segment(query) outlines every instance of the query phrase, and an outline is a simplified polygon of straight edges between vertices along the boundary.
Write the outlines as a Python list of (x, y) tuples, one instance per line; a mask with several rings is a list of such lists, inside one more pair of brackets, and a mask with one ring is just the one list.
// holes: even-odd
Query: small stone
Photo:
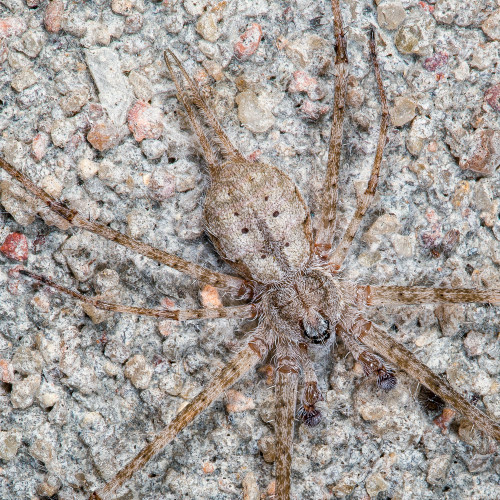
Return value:
[(405, 20), (405, 21), (399, 28), (395, 35), (394, 42), (398, 50), (403, 54), (408, 54), (429, 55), (432, 49), (435, 27), (436, 22), (431, 15), (415, 12)]
[(141, 143), (141, 150), (145, 157), (150, 160), (160, 159), (166, 151), (167, 147), (165, 143), (161, 140), (149, 139), (144, 139)]
[(454, 75), (458, 82), (459, 81), (463, 81), (469, 78), (470, 74), (470, 70), (469, 66), (466, 61), (460, 61), (457, 67), (454, 71)]
[(234, 49), (234, 53), (237, 59), (242, 60), (247, 60), (251, 55), (255, 53), (260, 43), (262, 36), (262, 29), (260, 25), (256, 23), (252, 23), (250, 27), (240, 36), (239, 41), (235, 44)]
[(44, 24), (48, 32), (52, 33), (56, 33), (60, 31), (63, 17), (64, 13), (64, 4), (62, 0), (51, 0), (48, 4), (45, 11), (44, 18)]
[(440, 304), (435, 308), (434, 313), (439, 323), (442, 332), (444, 336), (452, 336), (458, 332), (465, 319), (464, 305), (459, 304)]
[(301, 115), (307, 120), (313, 122), (318, 120), (327, 113), (329, 109), (328, 105), (319, 104), (319, 103), (311, 101), (308, 99), (304, 99), (299, 109)]
[(238, 106), (238, 116), (240, 123), (253, 133), (262, 133), (267, 131), (274, 125), (275, 119), (271, 112), (260, 104), (259, 100), (254, 92), (248, 90), (238, 94), (235, 100)]
[(37, 391), (41, 382), (41, 378), (40, 374), (34, 374), (26, 377), (21, 380), (14, 382), (12, 386), (11, 399), (11, 403), (14, 408), (24, 409), (30, 406), (33, 402)]
[(4, 18), (0, 18), (0, 38), (7, 38), (13, 36), (19, 36), (27, 30), (27, 26), (26, 22), (23, 18), (17, 17), (6, 17)]
[(460, 159), (459, 166), (463, 169), (468, 169), (484, 175), (492, 175), (500, 164), (500, 131), (488, 129), (477, 129), (470, 140), (469, 155)]
[(26, 237), (21, 233), (10, 233), (6, 238), (4, 242), (0, 247), (0, 252), (10, 259), (16, 260), (22, 262), (28, 260), (28, 242)]
[(136, 71), (131, 71), (128, 78), (133, 90), (135, 95), (140, 101), (147, 102), (151, 101), (153, 94), (153, 90), (150, 82), (148, 78), (141, 74)]
[(61, 99), (60, 102), (61, 109), (68, 115), (73, 115), (79, 112), (84, 105), (88, 103), (89, 94), (87, 88), (83, 87), (73, 91)]
[(404, 8), (400, 2), (385, 2), (378, 5), (377, 10), (377, 17), (381, 28), (389, 30), (394, 30), (398, 28), (404, 21), (406, 17), (406, 12)]
[(16, 429), (6, 431), (0, 431), (0, 460), (8, 461), (15, 457), (19, 448), (21, 444), (22, 438), (21, 432)]
[(127, 117), (129, 129), (133, 134), (136, 141), (140, 142), (145, 139), (158, 139), (161, 135), (163, 131), (163, 125), (162, 121), (163, 117), (160, 109), (153, 107), (149, 104), (143, 101), (138, 101), (130, 110)]
[(488, 343), (488, 337), (483, 333), (475, 331), (470, 331), (467, 335), (464, 340), (464, 346), (466, 350), (468, 356), (472, 357), (482, 355)]
[(324, 93), (319, 86), (318, 82), (315, 78), (310, 76), (307, 72), (300, 70), (293, 73), (293, 78), (288, 88), (288, 93), (306, 92), (308, 96), (311, 100), (319, 100), (324, 97)]
[(41, 461), (47, 466), (53, 463), (56, 458), (56, 454), (54, 449), (50, 442), (42, 439), (36, 439), (30, 447), (28, 451), (31, 456), (37, 460)]
[(38, 484), (36, 490), (39, 495), (43, 497), (53, 497), (60, 489), (62, 485), (60, 479), (55, 475), (49, 475), (42, 483)]
[(400, 127), (413, 120), (416, 115), (416, 111), (415, 113), (417, 103), (411, 99), (403, 96), (399, 96), (394, 99), (394, 106), (391, 108), (390, 113), (392, 124), (397, 127)]
[(14, 380), (14, 369), (12, 363), (9, 361), (4, 359), (0, 359), (0, 381), (5, 383), (12, 384)]
[(500, 41), (500, 9), (494, 12), (482, 23), (481, 27), (484, 33), (489, 37), (494, 40)]
[(127, 216), (127, 229), (126, 231), (127, 235), (135, 239), (139, 239), (144, 236), (148, 232), (153, 230), (155, 222), (150, 216), (149, 212), (141, 209), (135, 209), (130, 212)]
[(37, 75), (33, 71), (31, 68), (24, 68), (19, 72), (15, 74), (11, 81), (11, 87), (19, 93), (35, 84), (39, 79)]
[(413, 155), (417, 157), (423, 148), (426, 140), (432, 136), (431, 120), (424, 116), (417, 116), (413, 121), (410, 130), (406, 139), (406, 149)]
[(64, 148), (73, 136), (76, 130), (76, 124), (74, 120), (70, 119), (62, 119), (56, 120), (53, 123), (50, 131), (52, 143), (57, 147)]
[(132, 14), (133, 10), (133, 5), (131, 0), (112, 0), (111, 4), (111, 8), (114, 13), (126, 16)]
[(413, 236), (406, 236), (398, 234), (393, 234), (391, 238), (392, 244), (397, 255), (402, 258), (409, 258), (413, 256), (414, 252), (415, 241)]
[(449, 427), (454, 418), (456, 414), (456, 411), (448, 407), (444, 407), (441, 414), (433, 420), (433, 423), (437, 425), (440, 428), (443, 435), (447, 434), (449, 431)]
[(113, 377), (117, 376), (120, 371), (120, 369), (118, 365), (109, 361), (108, 361), (104, 363), (103, 368), (105, 372), (108, 376)]
[(21, 38), (22, 46), (22, 52), (31, 58), (36, 58), (46, 43), (46, 34), (41, 31), (28, 30)]
[(449, 57), (447, 53), (443, 52), (438, 52), (432, 56), (425, 59), (423, 63), (423, 67), (428, 71), (435, 71), (439, 68), (446, 65)]
[(255, 405), (252, 398), (247, 397), (239, 391), (233, 390), (228, 390), (226, 393), (226, 411), (229, 413), (233, 413), (242, 412), (248, 410), (254, 409)]
[(485, 93), (485, 100), (490, 107), (494, 110), (500, 112), (500, 82), (488, 88)]
[(12, 359), (12, 363), (14, 370), (22, 375), (29, 375), (39, 373), (41, 372), (44, 362), (42, 357), (38, 351), (33, 350), (26, 347), (19, 347), (16, 351)]
[(192, 16), (200, 16), (204, 11), (207, 4), (207, 0), (184, 0), (183, 5), (186, 12)]
[(427, 475), (426, 479), (428, 483), (434, 486), (438, 485), (443, 482), (446, 478), (447, 473), (450, 463), (450, 455), (441, 455), (436, 457), (429, 460)]
[(49, 135), (44, 132), (39, 132), (32, 140), (31, 148), (31, 152), (32, 156), (37, 163), (45, 156), (47, 149), (50, 140)]
[(210, 42), (216, 42), (220, 36), (217, 24), (218, 18), (213, 12), (209, 11), (200, 16), (199, 20), (196, 24), (196, 31), (206, 40)]
[(440, 23), (447, 24), (451, 24), (454, 20), (457, 14), (457, 10), (460, 8), (460, 4), (455, 1), (457, 0), (438, 0), (435, 5), (434, 14), (435, 19)]
[(86, 180), (90, 179), (96, 175), (99, 169), (99, 164), (87, 158), (82, 158), (79, 162), (77, 167), (79, 176), (82, 180)]
[(200, 292), (200, 299), (203, 307), (212, 309), (217, 308), (223, 307), (219, 294), (218, 289), (210, 285), (205, 285)]
[(383, 214), (373, 223), (371, 227), (367, 230), (362, 239), (366, 242), (371, 245), (376, 243), (380, 243), (384, 237), (388, 234), (398, 233), (401, 229), (401, 225), (397, 217), (393, 214)]
[(145, 389), (149, 386), (153, 373), (153, 368), (147, 363), (145, 358), (141, 355), (136, 355), (129, 359), (125, 366), (124, 374), (132, 383), (136, 388), (141, 389)]
[(63, 189), (63, 185), (54, 175), (50, 174), (43, 178), (40, 184), (41, 188), (54, 198), (59, 198)]
[(129, 170), (123, 166), (119, 167), (109, 160), (103, 160), (99, 165), (98, 175), (101, 180), (111, 187), (115, 187), (122, 184), (126, 182), (127, 178), (129, 175)]
[(153, 199), (159, 201), (163, 201), (173, 196), (175, 193), (176, 178), (164, 168), (156, 168), (152, 173), (148, 183), (149, 196)]
[(262, 453), (264, 460), (268, 463), (274, 463), (276, 456), (276, 442), (274, 436), (266, 436), (258, 440), (258, 450)]
[(41, 405), (46, 409), (52, 408), (59, 400), (59, 398), (58, 394), (51, 392), (46, 392), (39, 396), (39, 400)]
[(99, 386), (99, 381), (93, 369), (84, 365), (83, 367), (73, 372), (71, 376), (64, 381), (66, 385), (74, 389), (78, 390), (81, 394), (86, 395), (96, 392)]
[(376, 498), (379, 493), (385, 491), (389, 488), (389, 485), (382, 475), (381, 473), (377, 472), (370, 475), (366, 478), (365, 485), (366, 490), (368, 494), (372, 498)]
[(124, 32), (128, 34), (133, 34), (137, 33), (142, 29), (143, 23), (143, 14), (136, 12), (131, 15), (127, 16), (125, 22)]
[(243, 493), (243, 500), (260, 500), (261, 497), (259, 487), (254, 472), (250, 472), (245, 475), (242, 481)]
[(104, 122), (99, 122), (93, 125), (87, 135), (87, 139), (94, 148), (102, 152), (103, 151), (111, 149), (118, 145), (121, 139), (118, 128), (110, 121), (106, 121)]

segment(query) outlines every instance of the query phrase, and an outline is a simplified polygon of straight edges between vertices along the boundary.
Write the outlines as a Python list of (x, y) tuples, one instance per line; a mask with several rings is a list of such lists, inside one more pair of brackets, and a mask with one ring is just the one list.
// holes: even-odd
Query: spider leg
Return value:
[(207, 408), (227, 389), (246, 373), (262, 358), (264, 349), (257, 348), (251, 343), (235, 356), (208, 384), (192, 401), (183, 408), (166, 428), (162, 431), (146, 446), (122, 469), (103, 487), (93, 493), (89, 498), (95, 500), (110, 500), (116, 496), (115, 491), (137, 471), (141, 469), (150, 459), (160, 452), (182, 430)]
[(293, 444), (293, 430), (297, 395), (298, 373), (287, 365), (277, 368), (276, 375), (275, 402), (275, 422), (276, 456), (275, 466), (276, 476), (276, 500), (289, 500), (290, 496), (292, 448)]
[(178, 100), (182, 103), (188, 116), (191, 127), (197, 136), (203, 151), (203, 156), (208, 166), (210, 172), (216, 171), (219, 165), (219, 162), (217, 156), (194, 111), (189, 101), (189, 98), (183, 90), (179, 81), (173, 70), (169, 57), (174, 55), (169, 51), (165, 51), (164, 57), (168, 70), (176, 88)]
[(16, 179), (30, 192), (41, 201), (53, 212), (61, 217), (72, 226), (84, 229), (131, 249), (136, 252), (193, 277), (203, 282), (219, 288), (226, 288), (241, 296), (251, 294), (251, 285), (243, 279), (210, 270), (158, 249), (135, 239), (129, 237), (107, 226), (85, 218), (75, 210), (70, 209), (37, 186), (22, 173), (0, 158), (0, 167)]
[(353, 240), (358, 230), (362, 220), (373, 200), (378, 182), (383, 152), (386, 140), (389, 114), (385, 92), (383, 86), (376, 52), (375, 33), (372, 27), (370, 34), (370, 51), (373, 64), (382, 107), (382, 112), (378, 143), (375, 157), (370, 178), (367, 187), (365, 191), (358, 201), (356, 210), (339, 244), (335, 249), (330, 259), (330, 265), (333, 272), (338, 271), (342, 265)]
[(243, 319), (256, 317), (258, 307), (254, 304), (249, 304), (230, 307), (208, 308), (185, 310), (175, 310), (155, 309), (140, 307), (123, 305), (109, 302), (96, 297), (90, 297), (83, 295), (78, 292), (58, 284), (47, 277), (41, 276), (26, 270), (19, 270), (20, 274), (27, 276), (53, 288), (82, 302), (98, 309), (102, 310), (163, 318), (181, 321), (199, 319), (209, 319), (222, 318)]
[[(187, 83), (190, 93), (189, 98), (195, 106), (201, 110), (202, 115), (205, 119), (210, 127), (215, 133), (217, 137), (216, 141), (221, 148), (222, 154), (232, 160), (245, 161), (244, 157), (232, 143), (222, 128), (211, 108), (206, 103), (200, 92), (198, 85), (188, 74), (175, 54), (170, 50), (166, 50), (164, 55), (166, 61), (171, 57), (181, 72)], [(170, 73), (172, 74), (172, 69), (167, 61)]]
[(338, 198), (338, 178), (341, 152), (346, 89), (347, 85), (348, 69), (347, 44), (344, 32), (339, 2), (338, 0), (332, 0), (332, 5), (334, 26), (336, 54), (335, 61), (335, 76), (334, 101), (327, 167), (322, 194), (321, 207), (321, 212), (319, 217), (315, 241), (315, 251), (321, 259), (328, 260), (332, 246), (332, 242), (335, 230)]
[(467, 289), (457, 289), (422, 287), (382, 286), (368, 286), (359, 288), (364, 290), (365, 299), (367, 305), (394, 305), (417, 304), (433, 304), (440, 303), (444, 304), (463, 303), (485, 303), (495, 305), (500, 305), (500, 289), (489, 289), (485, 290)]
[(386, 332), (371, 323), (360, 317), (352, 327), (357, 333), (357, 339), (403, 370), (446, 402), (484, 432), (500, 442), (500, 425), (492, 420), (460, 394), (442, 377), (435, 374), (411, 352), (395, 340)]

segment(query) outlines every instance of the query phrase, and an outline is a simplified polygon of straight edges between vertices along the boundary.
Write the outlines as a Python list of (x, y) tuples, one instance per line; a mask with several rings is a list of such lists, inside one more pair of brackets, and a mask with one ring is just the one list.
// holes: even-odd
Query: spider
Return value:
[[(492, 437), (499, 439), (499, 427), (463, 397), (456, 393), (444, 379), (435, 375), (413, 355), (365, 317), (367, 306), (430, 303), (458, 303), (477, 302), (499, 304), (500, 291), (496, 289), (483, 290), (385, 286), (364, 286), (342, 279), (338, 275), (354, 237), (373, 199), (379, 176), (388, 123), (388, 110), (375, 51), (375, 34), (371, 31), (370, 48), (382, 106), (382, 115), (378, 145), (368, 186), (359, 198), (357, 209), (336, 246), (332, 246), (336, 229), (338, 182), (348, 64), (344, 31), (338, 1), (332, 2), (336, 42), (336, 72), (334, 112), (327, 171), (314, 230), (308, 208), (298, 190), (289, 177), (274, 167), (261, 163), (247, 161), (226, 136), (192, 80), (173, 53), (168, 50), (165, 60), (192, 127), (200, 142), (212, 181), (205, 202), (205, 223), (207, 232), (220, 255), (238, 271), (239, 276), (212, 271), (128, 238), (105, 226), (87, 219), (55, 200), (2, 159), (0, 165), (59, 216), (75, 227), (81, 227), (122, 244), (199, 280), (224, 290), (245, 301), (244, 305), (181, 311), (149, 310), (143, 307), (121, 306), (75, 292), (47, 278), (25, 270), (21, 273), (97, 308), (178, 320), (224, 318), (259, 319), (258, 326), (242, 341), (244, 346), (233, 358), (148, 446), (110, 481), (93, 494), (93, 498), (112, 498), (118, 487), (236, 381), (258, 363), (268, 359), (275, 370), (276, 498), (285, 499), (290, 497), (291, 459), (294, 417), (310, 428), (320, 424), (322, 395), (310, 356), (312, 350), (329, 350), (337, 337), (367, 375), (374, 375), (380, 389), (389, 391), (396, 386), (396, 367), (403, 369)], [(206, 137), (195, 111), (199, 111), (215, 137), (215, 142)], [(298, 393), (299, 380), (303, 381), (303, 389)]]

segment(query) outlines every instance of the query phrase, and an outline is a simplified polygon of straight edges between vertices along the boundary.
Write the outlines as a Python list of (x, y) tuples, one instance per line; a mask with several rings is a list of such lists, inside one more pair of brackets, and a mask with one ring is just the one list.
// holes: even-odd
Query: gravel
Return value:
[[(0, 4), (0, 150), (4, 158), (68, 204), (107, 225), (199, 264), (229, 272), (203, 234), (201, 207), (207, 179), (197, 144), (166, 71), (162, 53), (170, 47), (201, 87), (231, 139), (249, 158), (275, 163), (294, 178), (315, 213), (327, 158), (334, 82), (332, 22), (329, 2), (244, 0), (228, 2), (119, 0), (87, 2), (12, 0)], [(24, 195), (7, 175), (0, 172), (0, 247), (11, 234), (23, 234), (28, 242), (27, 260), (0, 254), (0, 499), (82, 499), (108, 479), (165, 425), (229, 358), (252, 325), (231, 320), (179, 323), (101, 313), (18, 276), (19, 263), (78, 291), (138, 306), (200, 308), (200, 283), (87, 233), (74, 231)], [(500, 287), (499, 153), (500, 149), (499, 4), (493, 0), (381, 1), (342, 3), (350, 64), (341, 179), (339, 228), (345, 227), (369, 176), (377, 141), (380, 106), (368, 53), (368, 27), (374, 24), (391, 119), (378, 193), (349, 256), (344, 276), (362, 283), (461, 287)], [(323, 421), (317, 428), (296, 427), (292, 494), (295, 499), (360, 498), (490, 499), (500, 497), (498, 446), (457, 416), (445, 434), (432, 422), (442, 409), (419, 397), (419, 385), (401, 373), (397, 389), (385, 394), (364, 376), (340, 343), (332, 355), (317, 353), (316, 365), (323, 397)], [(122, 498), (163, 499), (271, 499), (274, 455), (272, 377), (264, 366), (237, 383), (228, 398), (218, 401), (126, 485)], [(431, 305), (370, 310), (370, 316), (496, 419), (500, 416), (499, 308), (481, 306), (441, 308)]]

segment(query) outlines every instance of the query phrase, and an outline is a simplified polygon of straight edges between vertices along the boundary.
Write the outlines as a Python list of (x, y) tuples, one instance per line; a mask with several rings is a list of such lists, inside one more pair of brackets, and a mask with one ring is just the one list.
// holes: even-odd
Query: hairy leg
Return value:
[(171, 57), (181, 72), (187, 83), (190, 93), (189, 98), (197, 108), (201, 110), (202, 115), (207, 122), (212, 131), (216, 134), (216, 141), (220, 147), (223, 155), (231, 160), (244, 161), (244, 157), (232, 143), (222, 128), (211, 108), (207, 105), (200, 92), (198, 86), (187, 73), (179, 60), (172, 51), (168, 50), (165, 53), (165, 59), (171, 75), (173, 75), (169, 62)]
[(468, 289), (455, 289), (423, 287), (385, 286), (368, 286), (359, 288), (364, 295), (367, 305), (394, 305), (417, 304), (434, 304), (441, 303), (445, 304), (462, 303), (485, 303), (495, 305), (500, 305), (500, 289), (488, 289), (484, 290)]
[(287, 368), (278, 368), (276, 374), (275, 403), (276, 404), (275, 423), (276, 453), (275, 469), (276, 471), (276, 500), (289, 500), (290, 498), (292, 447), (293, 445), (293, 428), (297, 395), (298, 373)]
[(372, 349), (414, 378), (441, 398), (484, 432), (500, 442), (500, 425), (492, 420), (460, 394), (442, 377), (435, 374), (411, 352), (395, 340), (386, 332), (360, 317), (355, 323), (353, 329), (358, 340)]
[(193, 277), (203, 282), (219, 288), (225, 288), (240, 296), (251, 295), (251, 285), (241, 278), (213, 271), (158, 249), (121, 233), (95, 221), (87, 219), (74, 210), (70, 209), (37, 186), (22, 173), (0, 158), (0, 167), (21, 183), (25, 188), (41, 201), (53, 212), (61, 217), (72, 226), (87, 230), (117, 243), (143, 255)]
[(338, 198), (338, 181), (343, 131), (343, 126), (348, 70), (347, 45), (343, 28), (339, 0), (332, 0), (336, 54), (335, 61), (335, 77), (334, 102), (327, 168), (322, 194), (321, 207), (315, 242), (315, 249), (318, 256), (325, 261), (329, 259), (335, 229)]
[(373, 28), (370, 33), (370, 51), (373, 64), (382, 107), (382, 112), (378, 143), (375, 157), (370, 178), (367, 187), (365, 191), (358, 201), (356, 210), (339, 244), (335, 249), (329, 262), (333, 272), (338, 271), (342, 265), (363, 218), (373, 200), (378, 182), (383, 152), (386, 140), (389, 114), (385, 93), (383, 86), (376, 52), (375, 33)]
[(255, 350), (251, 344), (237, 354), (209, 383), (188, 405), (183, 408), (166, 428), (155, 437), (153, 441), (141, 450), (137, 456), (122, 469), (102, 488), (94, 492), (89, 499), (95, 500), (110, 500), (116, 496), (116, 490), (137, 471), (144, 467), (148, 461), (162, 450), (183, 429), (218, 398), (223, 392), (231, 386), (262, 358), (262, 353)]

